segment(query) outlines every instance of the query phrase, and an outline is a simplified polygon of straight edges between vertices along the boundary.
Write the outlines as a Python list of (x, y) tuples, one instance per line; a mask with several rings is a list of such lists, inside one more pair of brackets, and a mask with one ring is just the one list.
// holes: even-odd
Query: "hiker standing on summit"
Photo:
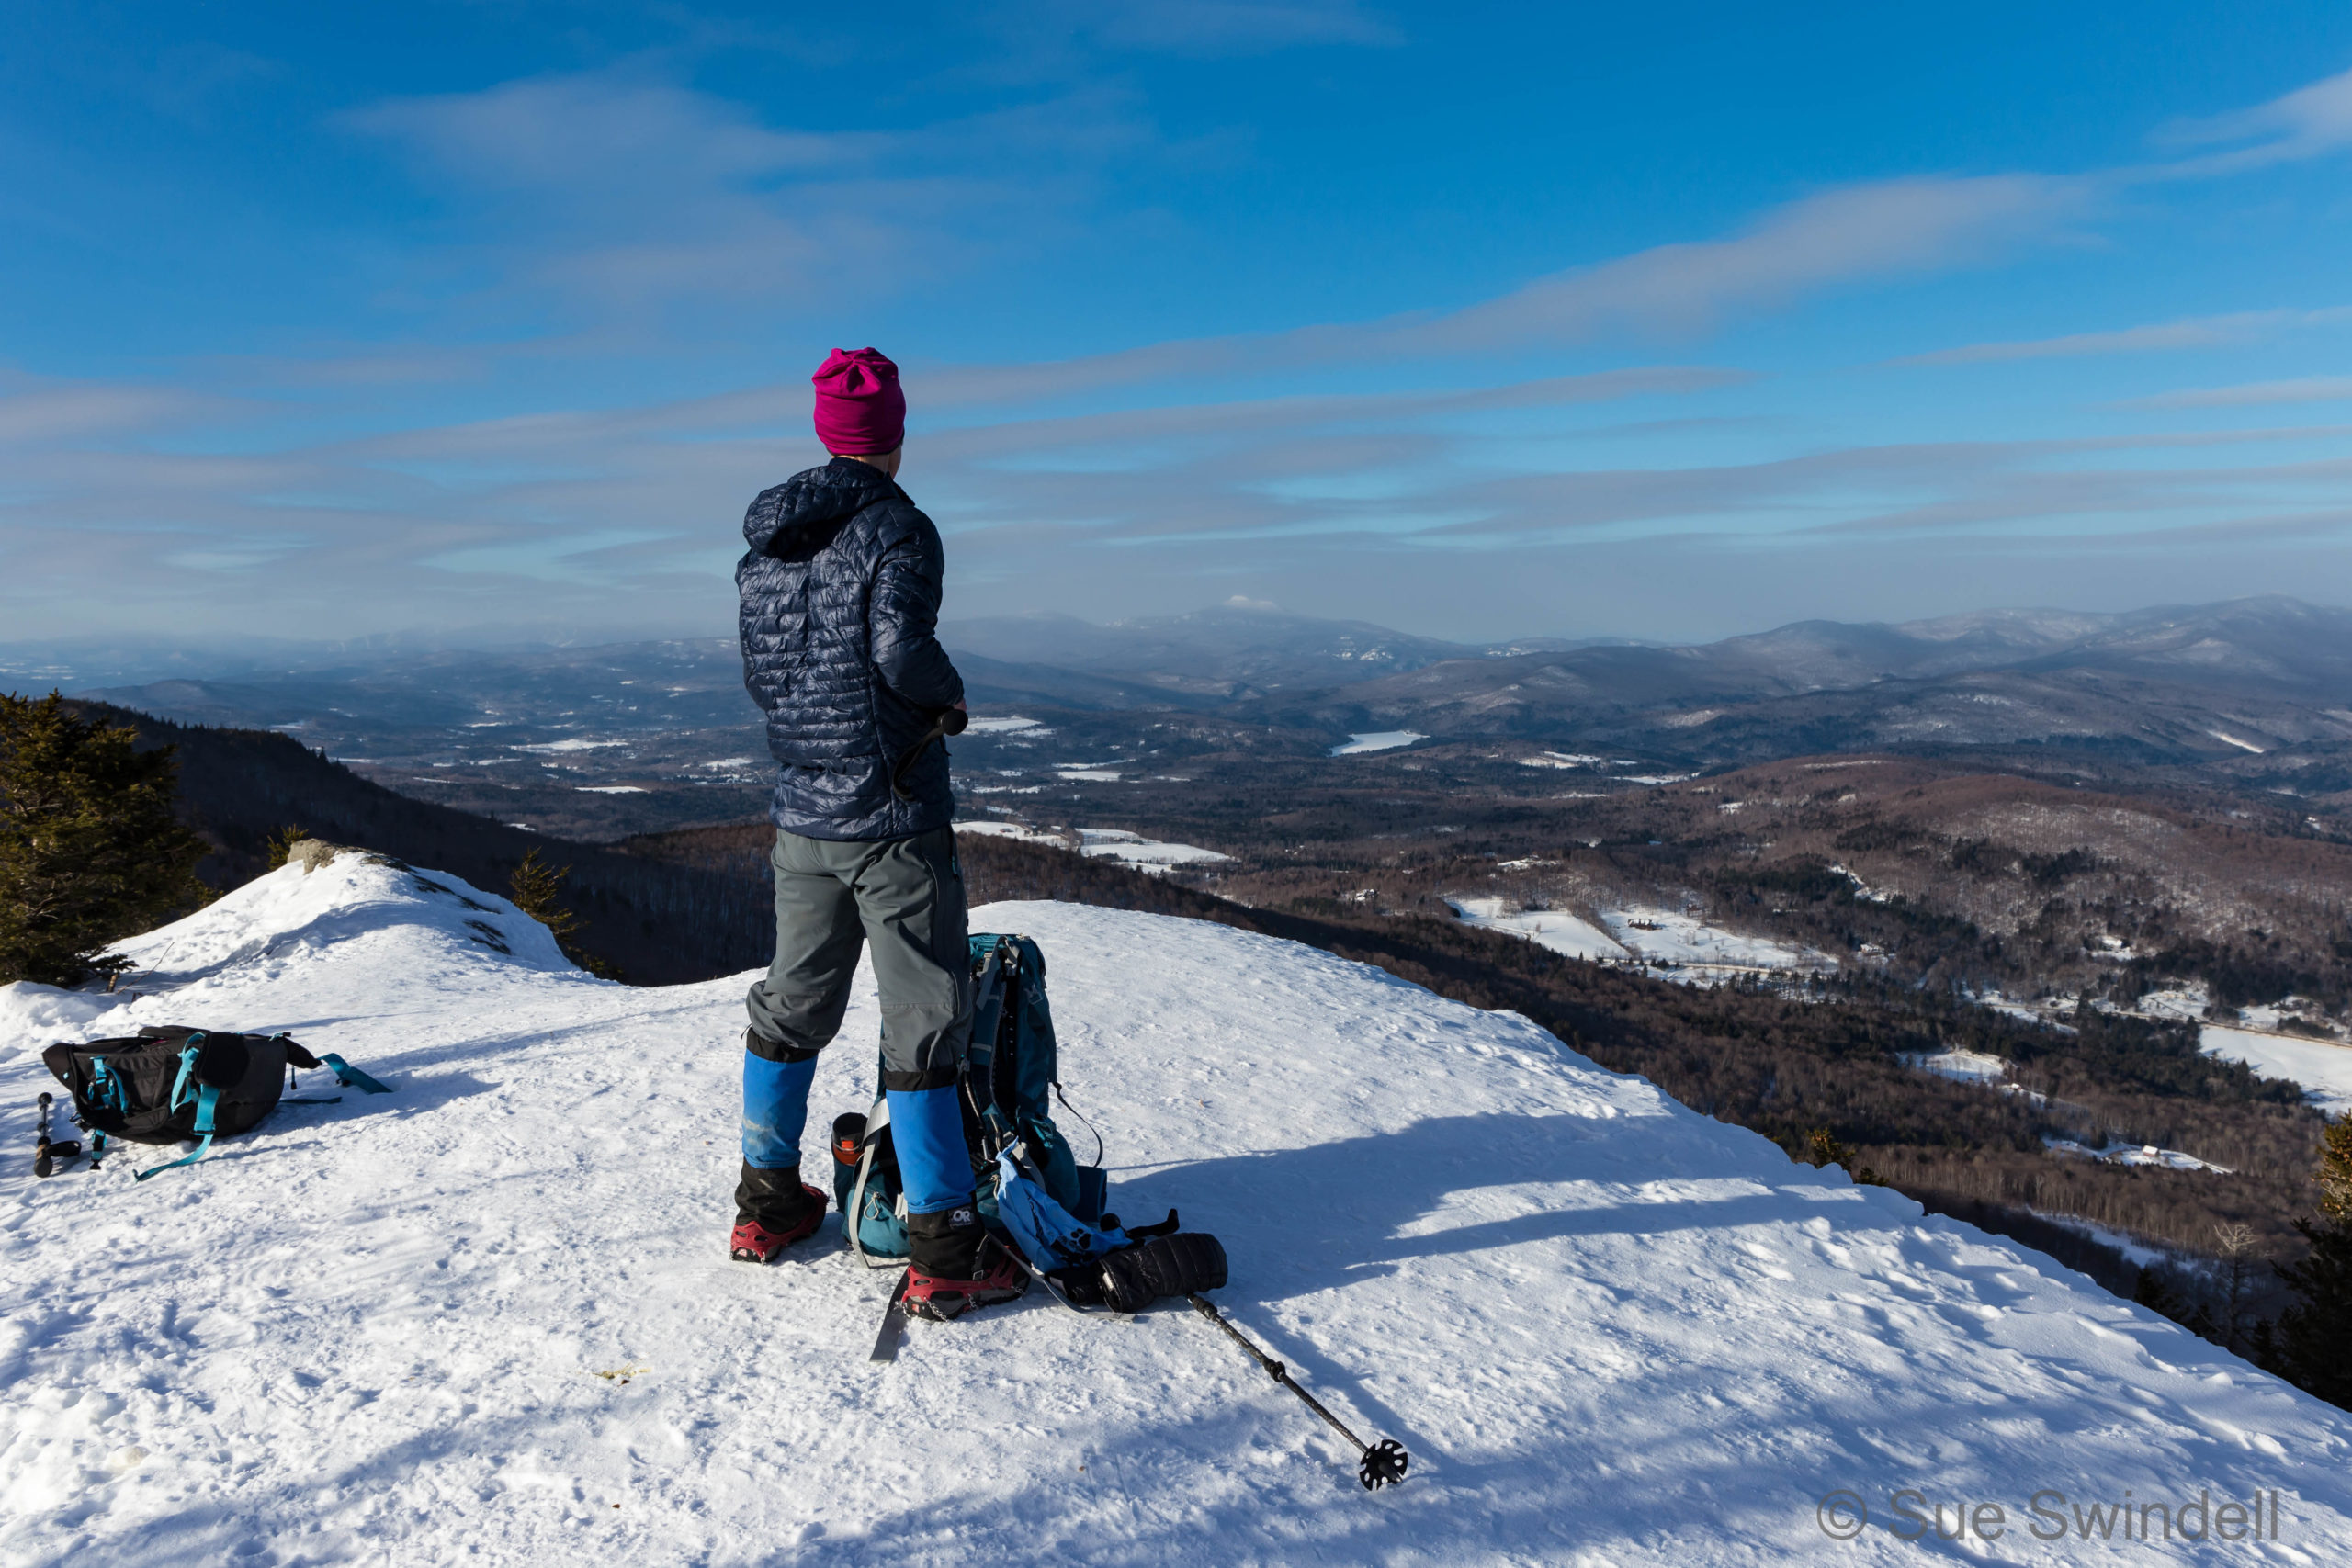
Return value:
[(881, 1002), (883, 1086), (908, 1213), (907, 1311), (941, 1321), (1024, 1292), (1027, 1273), (987, 1235), (978, 1213), (956, 1087), (973, 1013), (965, 895), (954, 841), (948, 760), (934, 733), (946, 714), (963, 709), (963, 682), (934, 635), (945, 563), (938, 530), (897, 484), (906, 404), (894, 363), (871, 348), (833, 352), (815, 375), (815, 431), (832, 459), (760, 493), (743, 523), (749, 549), (737, 569), (746, 686), (765, 714), (767, 743), (780, 768), (771, 807), (777, 942), (771, 972), (751, 989), (743, 1068), (742, 1164), (730, 1249), (735, 1258), (765, 1263), (819, 1226), (827, 1197), (799, 1179), (799, 1154), (817, 1055), (840, 1031), (862, 942), (871, 942)]

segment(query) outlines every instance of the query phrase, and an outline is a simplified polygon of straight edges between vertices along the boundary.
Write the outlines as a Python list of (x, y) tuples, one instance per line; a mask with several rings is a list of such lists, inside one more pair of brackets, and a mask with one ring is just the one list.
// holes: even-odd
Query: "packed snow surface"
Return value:
[[(767, 1269), (726, 1259), (745, 977), (638, 990), (569, 971), (539, 927), (463, 883), (348, 858), (273, 873), (139, 943), (135, 998), (11, 987), (0, 1003), (0, 1097), (29, 1107), (41, 1043), (167, 1021), (291, 1032), (384, 1077), (397, 1092), (289, 1108), (197, 1166), (134, 1184), (152, 1149), (38, 1182), (20, 1158), (0, 1174), (0, 1563), (322, 1564), (1394, 1563), (1919, 1563), (1892, 1495), (2004, 1508), (2007, 1536), (1928, 1555), (1973, 1561), (2209, 1562), (2217, 1548), (2170, 1540), (2032, 1542), (2024, 1508), (2037, 1490), (2078, 1507), (2278, 1495), (2278, 1541), (2240, 1547), (2251, 1560), (2324, 1564), (2352, 1551), (2352, 1419), (2044, 1259), (1679, 1107), (1643, 1080), (1601, 1071), (1515, 1015), (1481, 1012), (1323, 953), (1201, 922), (1038, 903), (979, 908), (974, 928), (1030, 931), (1047, 952), (1068, 1096), (1102, 1128), (1123, 1213), (1182, 1213), (1230, 1249), (1224, 1310), (1363, 1435), (1400, 1438), (1414, 1457), (1402, 1487), (1367, 1495), (1329, 1431), (1181, 1304), (1125, 1323), (1078, 1317), (1037, 1296), (953, 1325), (912, 1325), (895, 1365), (865, 1359), (891, 1277), (861, 1270), (826, 1233)], [(811, 1132), (867, 1100), (878, 1013), (863, 977), (841, 1043), (820, 1061)], [(1871, 1510), (1860, 1540), (1827, 1540), (1823, 1498), (1843, 1489)]]
[(974, 716), (967, 719), (967, 731), (977, 734), (1000, 734), (1033, 731), (1040, 735), (1053, 733), (1037, 720), (1024, 716)]
[(2201, 1049), (2208, 1055), (2245, 1062), (2261, 1074), (2300, 1084), (2310, 1091), (2313, 1101), (2332, 1116), (2352, 1111), (2352, 1047), (2324, 1042), (2206, 1024), (2200, 1033)]
[(1419, 733), (1408, 730), (1400, 731), (1352, 733), (1347, 742), (1331, 749), (1329, 755), (1336, 756), (1365, 753), (1407, 747), (1427, 737)]

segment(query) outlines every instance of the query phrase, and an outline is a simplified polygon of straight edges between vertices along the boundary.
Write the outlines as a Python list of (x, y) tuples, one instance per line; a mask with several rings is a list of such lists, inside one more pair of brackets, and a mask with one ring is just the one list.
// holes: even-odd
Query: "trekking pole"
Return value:
[(38, 1098), (37, 1145), (34, 1168), (36, 1178), (47, 1178), (53, 1173), (55, 1160), (76, 1158), (82, 1153), (79, 1140), (52, 1141), (51, 1137), (51, 1110), (53, 1097), (44, 1091)]
[(961, 734), (968, 724), (968, 715), (964, 708), (952, 707), (940, 711), (931, 727), (920, 739), (900, 756), (890, 776), (890, 784), (894, 794), (902, 800), (910, 800), (912, 796), (903, 784), (904, 777), (930, 745), (947, 737)]
[(1374, 1445), (1366, 1446), (1322, 1404), (1294, 1381), (1283, 1363), (1274, 1359), (1227, 1322), (1212, 1303), (1198, 1292), (1188, 1292), (1187, 1299), (1196, 1311), (1225, 1332), (1278, 1383), (1291, 1391), (1342, 1437), (1360, 1456), (1359, 1478), (1366, 1491), (1401, 1483), (1410, 1463), (1406, 1450), (1396, 1440), (1384, 1438)]

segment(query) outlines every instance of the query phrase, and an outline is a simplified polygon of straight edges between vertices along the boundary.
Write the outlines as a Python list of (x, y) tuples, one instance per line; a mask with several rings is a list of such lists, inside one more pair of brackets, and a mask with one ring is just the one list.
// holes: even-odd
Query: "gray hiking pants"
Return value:
[(967, 942), (966, 898), (952, 829), (944, 827), (911, 838), (865, 841), (828, 841), (779, 830), (772, 855), (777, 928), (776, 953), (768, 976), (750, 989), (748, 1003), (755, 1055), (772, 1042), (793, 1053), (815, 1052), (834, 1039), (845, 1013), (862, 941), (871, 942), (882, 1016), (883, 1089), (906, 1091), (955, 1084), (972, 1027), (973, 992)]

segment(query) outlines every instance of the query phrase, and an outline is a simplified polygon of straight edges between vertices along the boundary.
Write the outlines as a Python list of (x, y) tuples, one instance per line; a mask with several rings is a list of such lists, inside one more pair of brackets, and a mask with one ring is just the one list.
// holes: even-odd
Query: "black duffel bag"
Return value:
[(197, 1150), (179, 1160), (137, 1173), (140, 1179), (201, 1158), (214, 1138), (245, 1132), (261, 1122), (279, 1104), (288, 1069), (332, 1068), (340, 1083), (379, 1093), (388, 1089), (332, 1054), (321, 1059), (284, 1033), (265, 1036), (176, 1026), (149, 1026), (131, 1037), (51, 1045), (42, 1053), (42, 1062), (73, 1097), (76, 1122), (92, 1134), (92, 1168), (96, 1168), (107, 1138), (152, 1145), (198, 1140)]

